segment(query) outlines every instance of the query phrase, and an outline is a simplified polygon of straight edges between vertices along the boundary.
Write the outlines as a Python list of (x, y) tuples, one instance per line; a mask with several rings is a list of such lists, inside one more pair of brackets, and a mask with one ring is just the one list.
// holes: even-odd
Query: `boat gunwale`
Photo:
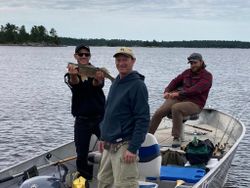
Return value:
[[(241, 134), (230, 149), (228, 151), (218, 162), (219, 163), (207, 173), (206, 174), (205, 176), (201, 178), (198, 182), (194, 184), (192, 188), (198, 188), (198, 187), (203, 185), (207, 179), (214, 175), (214, 174), (219, 168), (229, 157), (235, 151), (237, 151), (237, 148), (244, 136), (246, 131), (246, 128), (243, 122), (236, 117), (228, 113), (225, 113), (219, 110), (210, 108), (206, 108), (203, 110), (212, 110), (216, 112), (217, 113), (219, 113), (234, 119), (238, 124), (239, 125), (241, 126), (242, 130)], [(230, 164), (231, 166), (231, 163)]]

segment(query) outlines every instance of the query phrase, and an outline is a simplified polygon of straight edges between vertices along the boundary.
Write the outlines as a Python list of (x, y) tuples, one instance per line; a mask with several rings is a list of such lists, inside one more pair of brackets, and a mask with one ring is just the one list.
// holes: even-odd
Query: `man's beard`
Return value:
[(195, 67), (191, 68), (191, 69), (193, 73), (197, 73), (200, 72), (201, 68), (202, 69), (201, 65), (200, 67)]

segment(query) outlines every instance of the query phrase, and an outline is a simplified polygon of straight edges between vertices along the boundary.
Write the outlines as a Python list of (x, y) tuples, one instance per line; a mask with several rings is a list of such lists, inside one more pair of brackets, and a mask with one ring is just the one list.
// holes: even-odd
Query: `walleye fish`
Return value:
[(94, 78), (96, 74), (97, 71), (100, 71), (104, 73), (104, 77), (110, 79), (112, 83), (115, 79), (115, 78), (111, 76), (109, 72), (106, 68), (102, 67), (101, 68), (97, 67), (96, 67), (92, 65), (77, 64), (69, 62), (68, 65), (72, 65), (76, 67), (77, 68), (78, 68), (79, 75), (81, 76), (82, 80), (86, 79), (86, 77), (89, 77)]

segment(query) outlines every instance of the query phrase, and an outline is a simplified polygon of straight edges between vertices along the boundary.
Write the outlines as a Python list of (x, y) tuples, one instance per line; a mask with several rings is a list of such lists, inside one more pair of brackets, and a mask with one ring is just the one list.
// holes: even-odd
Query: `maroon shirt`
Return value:
[(170, 82), (170, 84), (165, 88), (165, 92), (179, 91), (179, 97), (176, 99), (183, 101), (189, 101), (194, 103), (200, 106), (201, 110), (204, 107), (208, 96), (209, 91), (212, 85), (212, 74), (205, 69), (203, 69), (199, 72), (198, 73), (194, 73), (190, 70), (192, 69), (187, 69)]

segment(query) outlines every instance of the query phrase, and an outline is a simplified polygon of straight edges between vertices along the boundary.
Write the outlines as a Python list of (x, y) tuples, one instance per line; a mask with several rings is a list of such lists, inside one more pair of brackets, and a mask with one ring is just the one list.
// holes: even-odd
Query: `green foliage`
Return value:
[(109, 47), (118, 46), (123, 46), (134, 47), (138, 46), (143, 47), (161, 47), (174, 48), (172, 47), (181, 48), (250, 48), (250, 42), (234, 41), (205, 40), (181, 41), (155, 41), (157, 40), (149, 41), (136, 40), (114, 39), (109, 40), (101, 38), (102, 39), (80, 39), (65, 37), (58, 37), (56, 30), (52, 28), (48, 31), (45, 27), (41, 25), (32, 27), (30, 33), (26, 32), (25, 26), (23, 24), (20, 28), (13, 24), (7, 23), (5, 26), (1, 25), (0, 32), (0, 44), (10, 44), (33, 45), (56, 45), (54, 46), (61, 45), (72, 45), (74, 46), (83, 43), (90, 46), (111, 46)]
[(53, 27), (49, 33), (45, 27), (41, 25), (39, 26), (33, 26), (31, 29), (30, 33), (27, 33), (24, 25), (22, 25), (19, 29), (19, 27), (9, 23), (8, 22), (5, 26), (1, 25), (0, 36), (0, 43), (3, 44), (12, 44), (31, 45), (36, 45), (40, 44), (45, 45), (59, 45), (60, 43), (60, 38), (57, 36), (56, 31)]
[(62, 45), (72, 45), (74, 46), (83, 43), (90, 46), (111, 46), (109, 47), (118, 46), (123, 46), (134, 47), (138, 46), (143, 47), (159, 47), (174, 48), (172, 47), (179, 48), (250, 48), (250, 42), (234, 41), (228, 41), (208, 40), (204, 40), (182, 41), (163, 41), (159, 42), (155, 40), (151, 41), (132, 40), (116, 39), (107, 40), (105, 39), (80, 39), (61, 37), (60, 40)]

